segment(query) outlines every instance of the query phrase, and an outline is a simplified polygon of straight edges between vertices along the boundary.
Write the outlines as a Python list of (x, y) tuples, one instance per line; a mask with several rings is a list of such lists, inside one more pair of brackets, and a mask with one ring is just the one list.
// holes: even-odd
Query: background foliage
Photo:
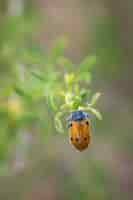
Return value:
[[(0, 183), (1, 184), (0, 195), (1, 199), (46, 199), (50, 200), (61, 199), (132, 199), (132, 187), (133, 183), (132, 176), (132, 143), (133, 139), (132, 132), (133, 128), (132, 123), (132, 81), (131, 70), (132, 59), (131, 50), (132, 38), (129, 37), (132, 32), (129, 26), (125, 34), (121, 31), (123, 26), (127, 27), (126, 15), (122, 25), (121, 18), (122, 10), (116, 11), (117, 6), (114, 1), (109, 0), (105, 7), (105, 2), (96, 3), (74, 1), (70, 2), (60, 1), (55, 2), (51, 1), (20, 1), (0, 1), (0, 24), (1, 28), (0, 35), (0, 176), (1, 174)], [(89, 149), (82, 153), (77, 152), (68, 142), (68, 131), (66, 121), (68, 114), (75, 109), (81, 109), (87, 111), (90, 117), (93, 140)], [(124, 5), (126, 14), (132, 18), (129, 11)], [(130, 1), (128, 0), (126, 4), (130, 7)], [(98, 110), (101, 109), (102, 117)]]

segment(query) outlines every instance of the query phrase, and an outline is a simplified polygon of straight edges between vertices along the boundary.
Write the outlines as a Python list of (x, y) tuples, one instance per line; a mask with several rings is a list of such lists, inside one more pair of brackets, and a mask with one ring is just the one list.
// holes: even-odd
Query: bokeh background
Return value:
[[(132, 87), (133, 83), (132, 69), (133, 59), (132, 53), (133, 47), (133, 28), (132, 24), (133, 18), (133, 5), (132, 0), (63, 0), (1, 0), (0, 3), (0, 199), (3, 200), (51, 200), (76, 199), (113, 200), (133, 200), (133, 103), (133, 91)], [(43, 111), (43, 104), (36, 105), (36, 111), (41, 114), (41, 123), (37, 123), (33, 120), (27, 120), (21, 127), (18, 118), (22, 109), (18, 97), (14, 92), (14, 82), (18, 79), (23, 79), (24, 73), (22, 65), (28, 70), (28, 66), (34, 69), (40, 68), (39, 56), (33, 54), (31, 58), (27, 57), (27, 49), (33, 45), (42, 47), (44, 54), (50, 50), (55, 40), (61, 37), (66, 37), (69, 42), (68, 48), (65, 50), (64, 55), (78, 65), (85, 56), (93, 54), (97, 54), (97, 63), (92, 70), (92, 78), (91, 87), (94, 92), (99, 91), (102, 95), (96, 106), (101, 110), (103, 117), (103, 121), (93, 120), (92, 129), (93, 140), (89, 149), (83, 152), (76, 151), (68, 142), (68, 133), (66, 128), (65, 135), (58, 134), (55, 129), (50, 109)], [(33, 105), (26, 109), (32, 113)]]

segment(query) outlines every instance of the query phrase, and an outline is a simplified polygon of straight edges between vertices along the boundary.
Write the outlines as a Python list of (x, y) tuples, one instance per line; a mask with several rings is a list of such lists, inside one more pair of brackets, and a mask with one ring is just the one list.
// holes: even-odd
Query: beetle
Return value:
[(73, 112), (68, 116), (68, 118), (67, 119), (69, 123), (69, 140), (70, 142), (77, 150), (82, 151), (86, 149), (89, 145), (91, 140), (90, 129), (90, 125), (89, 118), (87, 113), (80, 110), (78, 110)]

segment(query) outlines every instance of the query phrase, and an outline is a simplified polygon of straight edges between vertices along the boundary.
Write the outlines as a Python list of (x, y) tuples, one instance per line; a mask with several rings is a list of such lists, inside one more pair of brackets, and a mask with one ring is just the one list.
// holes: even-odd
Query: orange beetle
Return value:
[(90, 143), (91, 137), (90, 132), (90, 128), (88, 118), (88, 114), (79, 110), (77, 111), (72, 112), (68, 118), (69, 124), (69, 140), (72, 145), (77, 149), (80, 151), (82, 151), (86, 149)]

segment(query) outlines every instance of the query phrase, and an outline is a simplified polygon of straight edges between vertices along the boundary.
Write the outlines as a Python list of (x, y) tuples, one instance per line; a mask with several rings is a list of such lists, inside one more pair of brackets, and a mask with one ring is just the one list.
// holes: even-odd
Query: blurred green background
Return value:
[[(0, 200), (40, 200), (79, 199), (110, 200), (114, 199), (127, 200), (133, 200), (133, 161), (132, 157), (133, 147), (133, 137), (132, 133), (133, 129), (133, 92), (132, 88), (133, 82), (132, 69), (133, 59), (132, 53), (133, 45), (133, 30), (132, 26), (133, 16), (133, 5), (131, 0), (96, 0), (92, 1), (80, 0), (0, 0)], [(96, 55), (96, 62), (86, 74), (86, 79), (88, 84), (80, 86), (97, 93), (97, 91), (102, 94), (97, 104), (97, 108), (101, 111), (103, 118), (102, 122), (91, 115), (92, 137), (92, 143), (86, 151), (79, 152), (70, 145), (68, 139), (68, 131), (64, 124), (64, 134), (60, 134), (56, 129), (54, 122), (55, 111), (57, 97), (57, 109), (60, 110), (60, 100), (55, 92), (64, 86), (64, 78), (58, 80), (58, 72), (66, 73), (65, 71), (75, 72), (83, 59), (89, 55)], [(43, 73), (44, 77), (35, 73), (33, 77), (28, 74), (34, 71), (38, 71)], [(55, 98), (55, 100), (43, 98), (46, 93)], [(45, 87), (38, 81), (45, 78)], [(54, 50), (55, 42), (58, 38), (60, 42)], [(84, 74), (82, 67), (79, 73)], [(64, 49), (64, 42), (68, 48)], [(60, 63), (64, 63), (59, 67)]]

